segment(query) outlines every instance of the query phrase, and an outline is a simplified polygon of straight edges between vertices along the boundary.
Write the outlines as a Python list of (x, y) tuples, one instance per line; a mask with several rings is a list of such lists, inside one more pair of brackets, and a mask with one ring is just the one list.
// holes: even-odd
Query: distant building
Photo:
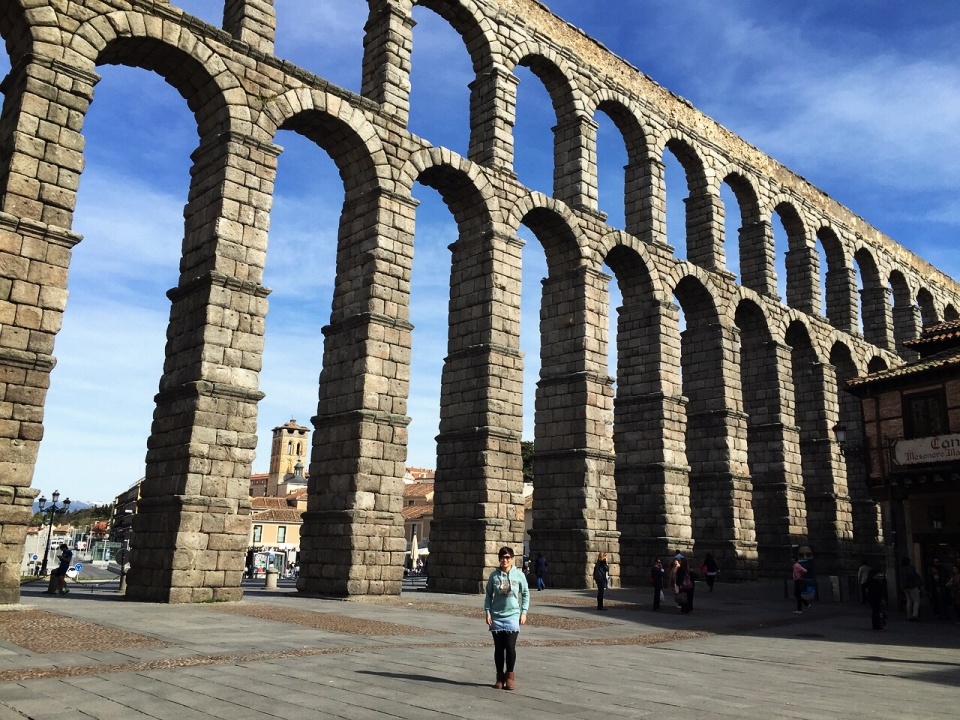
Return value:
[(117, 542), (121, 542), (129, 537), (133, 529), (133, 519), (137, 512), (137, 504), (140, 497), (140, 488), (144, 478), (141, 478), (127, 490), (116, 497), (114, 501), (113, 513), (110, 523), (110, 539)]
[[(303, 471), (305, 458), (309, 448), (310, 432), (308, 428), (299, 425), (294, 418), (286, 423), (273, 429), (273, 438), (271, 447), (270, 468), (267, 481), (266, 496), (275, 497), (286, 495), (295, 484), (306, 488), (306, 477)], [(286, 487), (281, 489), (281, 484)]]
[(904, 346), (919, 353), (920, 358), (891, 369), (878, 370), (848, 383), (847, 389), (861, 399), (863, 430), (844, 428), (846, 452), (867, 461), (869, 492), (883, 510), (884, 536), (888, 552), (888, 581), (899, 571), (899, 559), (906, 556), (926, 575), (935, 561), (940, 565), (960, 562), (960, 319), (924, 327), (919, 338), (903, 342)]
[(267, 473), (259, 473), (250, 475), (250, 488), (249, 495), (252, 497), (265, 497), (267, 494), (267, 490), (269, 474)]

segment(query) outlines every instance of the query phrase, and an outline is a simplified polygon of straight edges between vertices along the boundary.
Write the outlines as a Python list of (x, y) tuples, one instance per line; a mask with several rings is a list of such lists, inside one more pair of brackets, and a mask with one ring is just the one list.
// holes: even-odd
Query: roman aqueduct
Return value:
[[(443, 370), (430, 581), (439, 590), (476, 592), (501, 543), (520, 544), (524, 533), (520, 441), (523, 358), (519, 350), (520, 225), (530, 228), (546, 252), (535, 441), (536, 505), (531, 547), (548, 549), (555, 583), (585, 588), (595, 552), (608, 550), (618, 583), (641, 583), (652, 556), (670, 551), (713, 552), (729, 574), (741, 577), (780, 572), (792, 542), (812, 542), (823, 568), (839, 572), (880, 545), (880, 511), (867, 494), (863, 464), (840, 453), (832, 430), (839, 421), (857, 433), (859, 406), (840, 389), (846, 379), (898, 363), (922, 324), (960, 317), (958, 284), (532, 0), (417, 0), (456, 28), (472, 61), (469, 152), (465, 158), (408, 133), (410, 55), (416, 37), (410, 0), (370, 0), (359, 96), (275, 58), (273, 0), (225, 0), (223, 28), (213, 27), (160, 0), (0, 0), (0, 29), (10, 60), (0, 127), (0, 602), (18, 602), (20, 558), (36, 489), (31, 488), (73, 249), (82, 238), (71, 229), (84, 151), (83, 126), (102, 64), (125, 64), (160, 74), (179, 91), (195, 117), (199, 142), (193, 156), (178, 285), (170, 291), (170, 324), (136, 524), (127, 596), (139, 600), (182, 602), (239, 598), (249, 524), (248, 482), (256, 443), (258, 388), (268, 290), (262, 284), (280, 129), (296, 131), (321, 147), (338, 165), (344, 186), (333, 308), (327, 326), (302, 539), (300, 591), (338, 595), (399, 594), (405, 545), (401, 515), (411, 332), (408, 313), (417, 181), (440, 192), (460, 232), (451, 248), (449, 342)], [(513, 172), (516, 66), (528, 67), (547, 87), (556, 113), (553, 197), (525, 189)], [(626, 145), (625, 230), (611, 228), (597, 208), (596, 113), (612, 117)], [(687, 179), (685, 260), (666, 243), (663, 156), (668, 150), (680, 160)], [(786, 297), (778, 296), (772, 223), (776, 214), (788, 233)], [(740, 220), (739, 237), (725, 237), (721, 184), (734, 189)], [(622, 294), (615, 338), (608, 338), (609, 280), (610, 267)], [(725, 249), (737, 243), (740, 280), (725, 267)], [(616, 383), (607, 372), (608, 342), (619, 351)]]

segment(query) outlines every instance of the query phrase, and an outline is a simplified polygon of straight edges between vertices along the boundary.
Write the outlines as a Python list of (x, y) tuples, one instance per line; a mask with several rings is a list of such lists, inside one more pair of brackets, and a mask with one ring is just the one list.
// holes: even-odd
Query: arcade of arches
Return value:
[[(186, 208), (179, 282), (170, 292), (170, 326), (136, 521), (127, 596), (139, 600), (183, 602), (239, 598), (249, 520), (248, 480), (253, 459), (268, 289), (262, 284), (280, 129), (298, 132), (329, 153), (345, 184), (333, 305), (327, 326), (301, 545), (301, 592), (339, 595), (400, 593), (405, 546), (401, 513), (410, 360), (409, 283), (417, 204), (410, 194), (416, 181), (439, 191), (460, 233), (451, 247), (449, 337), (442, 382), (430, 582), (439, 590), (477, 592), (500, 544), (521, 545), (524, 526), (520, 443), (523, 367), (519, 344), (520, 225), (530, 228), (546, 252), (535, 441), (536, 496), (530, 548), (548, 552), (553, 583), (585, 588), (596, 551), (608, 551), (615, 583), (640, 583), (653, 556), (675, 551), (715, 554), (728, 578), (780, 572), (794, 543), (813, 544), (822, 570), (838, 573), (879, 548), (882, 531), (878, 506), (869, 500), (862, 463), (841, 453), (832, 430), (840, 421), (853, 433), (861, 424), (857, 403), (840, 390), (847, 379), (901, 363), (922, 324), (958, 317), (960, 286), (532, 0), (369, 0), (360, 95), (341, 89), (273, 56), (276, 20), (272, 0), (225, 0), (222, 29), (190, 17), (163, 0), (76, 0), (70, 3), (0, 0), (0, 28), (11, 62), (0, 125), (0, 602), (17, 602), (20, 554), (36, 488), (31, 488), (72, 250), (81, 239), (71, 228), (84, 150), (83, 124), (102, 64), (124, 64), (160, 74), (178, 90), (195, 116), (198, 135)], [(407, 132), (414, 3), (435, 11), (461, 35), (474, 67), (467, 157), (431, 145)], [(519, 185), (512, 169), (517, 76), (521, 64), (545, 83), (556, 111), (554, 186), (551, 198)], [(612, 117), (627, 147), (624, 230), (612, 229), (598, 209), (596, 113)], [(687, 176), (685, 260), (666, 243), (664, 155), (677, 156)], [(788, 234), (785, 297), (779, 297), (772, 227), (776, 215)], [(740, 222), (738, 237), (726, 237), (721, 186), (734, 190)], [(608, 338), (610, 273), (622, 293), (614, 338)], [(731, 242), (738, 248), (740, 280), (725, 267)], [(616, 380), (606, 371), (609, 343), (617, 349)]]

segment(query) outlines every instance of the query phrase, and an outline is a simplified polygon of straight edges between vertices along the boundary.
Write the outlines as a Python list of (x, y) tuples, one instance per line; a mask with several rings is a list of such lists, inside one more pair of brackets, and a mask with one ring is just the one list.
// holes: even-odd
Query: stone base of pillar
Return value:
[(240, 600), (242, 596), (241, 586), (249, 535), (250, 509), (248, 500), (241, 501), (201, 496), (177, 496), (141, 498), (135, 518), (125, 598), (147, 602), (184, 603)]
[(33, 501), (39, 493), (38, 489), (16, 486), (0, 486), (0, 605), (20, 603), (20, 575), (27, 529), (29, 521), (33, 514)]
[(760, 577), (784, 578), (790, 575), (792, 547), (789, 542), (773, 543), (760, 542), (757, 546), (758, 561), (757, 572)]
[(296, 589), (301, 593), (340, 597), (358, 595), (400, 595), (401, 591), (406, 547), (402, 519), (399, 514), (373, 511), (352, 510), (346, 511), (304, 513), (301, 532), (300, 571)]
[(595, 584), (592, 574), (599, 552), (608, 552), (607, 562), (610, 567), (614, 586), (621, 585), (619, 532), (589, 530), (582, 528), (539, 529), (535, 528), (530, 531), (531, 556), (535, 558), (538, 552), (543, 552), (549, 564), (549, 579), (551, 587), (575, 589), (594, 588)]
[(497, 553), (500, 547), (505, 545), (513, 548), (516, 555), (515, 563), (519, 568), (523, 549), (522, 531), (522, 520), (512, 521), (494, 518), (455, 518), (436, 520), (431, 524), (430, 537), (431, 556), (428, 575), (428, 587), (439, 592), (466, 593), (484, 593), (487, 578), (494, 568), (498, 567)]

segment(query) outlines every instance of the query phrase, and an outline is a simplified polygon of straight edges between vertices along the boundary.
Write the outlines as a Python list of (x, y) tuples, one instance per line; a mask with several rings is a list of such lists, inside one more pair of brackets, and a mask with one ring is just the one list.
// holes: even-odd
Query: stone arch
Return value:
[(521, 241), (514, 235), (502, 231), (501, 210), (487, 175), (477, 166), (444, 149), (429, 148), (413, 155), (401, 171), (400, 184), (417, 181), (437, 190), (458, 224), (458, 237), (450, 247), (451, 255), (448, 345), (441, 378), (441, 405), (435, 481), (434, 520), (431, 526), (430, 586), (441, 591), (474, 592), (483, 582), (485, 569), (495, 561), (496, 548), (504, 544), (519, 545), (523, 542), (521, 433), (522, 427), (522, 355), (519, 348), (519, 297)]
[(451, 26), (463, 39), (465, 47), (470, 55), (475, 72), (479, 75), (490, 70), (495, 63), (495, 57), (503, 53), (495, 28), (472, 0), (415, 0), (414, 5), (424, 7), (431, 10), (448, 22)]
[(838, 393), (838, 421), (846, 428), (846, 447), (840, 447), (840, 457), (846, 472), (846, 485), (848, 490), (852, 524), (851, 533), (857, 544), (852, 548), (842, 548), (877, 561), (882, 553), (882, 534), (879, 507), (870, 497), (869, 484), (864, 442), (864, 431), (860, 401), (858, 397), (844, 390), (848, 382), (861, 374), (857, 366), (856, 355), (844, 339), (835, 342), (830, 352), (830, 362), (835, 370)]
[(919, 308), (922, 327), (927, 327), (935, 324), (939, 322), (934, 298), (932, 293), (925, 287), (921, 287), (917, 292), (916, 297), (916, 303)]
[(274, 139), (279, 130), (291, 130), (309, 139), (326, 152), (336, 164), (348, 196), (365, 191), (372, 184), (381, 188), (390, 188), (393, 182), (393, 174), (389, 166), (386, 151), (375, 129), (361, 112), (326, 93), (315, 91), (290, 90), (271, 100), (258, 120), (258, 126), (267, 137)]
[(737, 305), (734, 320), (739, 331), (740, 343), (739, 383), (743, 409), (747, 417), (747, 463), (752, 485), (752, 508), (756, 526), (758, 566), (762, 575), (774, 575), (789, 559), (790, 541), (804, 532), (804, 501), (797, 488), (801, 484), (798, 468), (791, 459), (799, 440), (789, 399), (793, 397), (793, 383), (789, 368), (789, 348), (775, 340), (762, 306), (752, 298), (743, 297)]
[(917, 338), (920, 331), (920, 317), (918, 309), (913, 299), (911, 287), (903, 273), (898, 270), (892, 270), (889, 276), (889, 283), (893, 300), (893, 307), (892, 311), (895, 347), (898, 354), (907, 359), (912, 359), (918, 357), (917, 352), (904, 345), (906, 341)]
[(604, 112), (612, 121), (619, 131), (627, 153), (627, 164), (624, 170), (624, 215), (626, 232), (644, 239), (648, 242), (652, 240), (653, 205), (651, 189), (655, 182), (662, 185), (662, 169), (653, 157), (650, 144), (651, 131), (643, 122), (639, 110), (607, 88), (602, 88), (592, 99), (594, 109), (591, 116), (595, 117), (598, 111)]
[[(707, 175), (705, 163), (692, 141), (686, 138), (678, 130), (669, 130), (663, 138), (663, 147), (658, 155), (662, 158), (665, 150), (672, 152), (685, 171), (688, 195), (685, 201), (685, 225), (686, 257), (689, 262), (708, 270), (720, 271), (725, 270), (720, 249), (720, 199), (712, 191)], [(667, 206), (665, 194), (660, 202), (662, 208)]]
[(38, 34), (50, 30), (37, 16), (45, 11), (39, 8), (25, 9), (20, 2), (5, 2), (0, 13), (0, 36), (4, 41), (7, 53), (11, 61), (11, 66), (15, 66), (21, 57), (30, 53)]
[(738, 332), (735, 325), (725, 323), (723, 319), (733, 316), (715, 300), (720, 295), (691, 273), (683, 276), (675, 286), (674, 294), (684, 313), (686, 327), (680, 334), (681, 383), (686, 403), (685, 449), (689, 466), (690, 508), (695, 552), (701, 557), (711, 551), (722, 567), (739, 576), (750, 575), (756, 571), (756, 540), (752, 509), (731, 500), (750, 493), (746, 448), (747, 426), (741, 398), (731, 390), (737, 385), (736, 372), (740, 360)]
[(819, 315), (820, 295), (817, 279), (819, 271), (817, 254), (810, 241), (804, 221), (791, 198), (777, 198), (773, 209), (780, 217), (787, 235), (788, 245), (785, 261), (786, 275), (786, 303), (788, 307), (796, 309), (811, 315)]
[(945, 321), (953, 321), (960, 320), (960, 314), (954, 304), (948, 302), (945, 306), (943, 316)]
[[(140, 13), (121, 11), (95, 17), (76, 29), (66, 50), (66, 59), (80, 67), (96, 64), (122, 64), (157, 72), (182, 95), (196, 117), (200, 138), (206, 138), (217, 132), (242, 131), (243, 125), (251, 122), (247, 93), (220, 57), (198, 38), (172, 19), (163, 19), (158, 23), (143, 23)], [(176, 38), (176, 44), (169, 42), (169, 38)]]
[[(256, 440), (254, 427), (227, 427), (231, 417), (256, 417), (257, 374), (247, 368), (259, 366), (266, 291), (262, 286), (261, 242), (265, 242), (264, 215), (253, 210), (264, 198), (248, 189), (272, 180), (276, 153), (270, 144), (250, 137), (248, 96), (221, 58), (173, 18), (145, 22), (142, 12), (111, 12), (78, 24), (72, 34), (62, 36), (62, 59), (33, 57), (16, 83), (33, 73), (31, 91), (49, 83), (47, 118), (63, 117), (61, 130), (45, 155), (57, 159), (56, 190), (41, 189), (41, 220), (59, 228), (70, 228), (76, 197), (76, 180), (83, 169), (81, 128), (97, 79), (95, 64), (123, 64), (158, 73), (181, 94), (196, 119), (200, 145), (193, 155), (192, 185), (184, 212), (184, 237), (178, 286), (167, 293), (171, 304), (164, 373), (160, 380), (141, 493), (144, 508), (133, 522), (139, 538), (129, 560), (134, 566), (128, 576), (128, 598), (174, 602), (239, 599), (245, 539), (249, 507), (249, 474)], [(198, 435), (231, 432), (237, 442), (214, 446), (190, 441)], [(219, 526), (200, 522), (211, 506), (217, 508)], [(237, 324), (226, 328), (217, 321), (230, 308)], [(225, 205), (237, 212), (228, 216)], [(26, 93), (24, 84), (14, 94)]]
[(428, 148), (412, 154), (398, 173), (397, 184), (407, 196), (412, 192), (414, 183), (418, 181), (438, 191), (459, 225), (469, 223), (475, 227), (490, 231), (502, 221), (500, 202), (489, 178), (480, 167), (443, 148)]
[(610, 233), (603, 240), (604, 260), (617, 279), (624, 303), (617, 310), (617, 380), (613, 427), (616, 458), (615, 475), (618, 502), (617, 517), (624, 584), (635, 585), (645, 581), (645, 569), (658, 557), (675, 550), (677, 543), (687, 550), (692, 548), (691, 526), (687, 509), (689, 505), (688, 469), (682, 446), (684, 435), (684, 400), (680, 386), (678, 307), (663, 292), (655, 261), (650, 257), (648, 248), (621, 233)]
[(509, 61), (511, 69), (519, 65), (526, 67), (542, 82), (551, 98), (557, 120), (554, 129), (554, 170), (553, 191), (554, 197), (575, 207), (583, 207), (596, 210), (598, 197), (597, 182), (595, 175), (596, 155), (596, 123), (584, 113), (585, 102), (583, 95), (572, 79), (574, 75), (565, 60), (551, 49), (533, 46), (523, 43), (514, 49)]
[(889, 366), (886, 360), (882, 357), (875, 355), (869, 359), (867, 366), (867, 373), (871, 374), (889, 369)]
[(540, 337), (540, 377), (537, 383), (534, 449), (534, 474), (538, 478), (531, 543), (551, 551), (551, 571), (564, 586), (588, 587), (595, 554), (602, 551), (609, 553), (612, 577), (619, 580), (619, 553), (616, 532), (616, 494), (612, 437), (613, 384), (607, 373), (608, 277), (593, 265), (583, 263), (579, 239), (563, 213), (548, 207), (528, 203), (521, 220), (536, 236), (547, 255), (548, 277), (543, 280), (539, 320)]
[(868, 247), (862, 246), (855, 252), (854, 259), (859, 268), (863, 287), (861, 291), (861, 316), (864, 338), (868, 342), (884, 349), (890, 349), (893, 344), (891, 335), (892, 317), (890, 313), (889, 290), (883, 282), (874, 256)]
[(475, 78), (470, 85), (470, 136), (468, 158), (481, 165), (510, 169), (513, 159), (513, 144), (509, 129), (515, 120), (507, 114), (515, 104), (515, 78), (502, 68), (500, 61), (503, 55), (503, 48), (495, 27), (473, 0), (416, 0), (415, 4), (428, 8), (447, 21), (461, 37), (472, 61)]
[(564, 204), (556, 201), (538, 192), (532, 192), (522, 198), (510, 209), (505, 222), (508, 232), (515, 232), (522, 223), (529, 228), (542, 244), (546, 257), (548, 270), (551, 276), (571, 272), (584, 264), (583, 245), (579, 240), (581, 231), (579, 218)]
[(795, 318), (788, 326), (785, 340), (790, 349), (791, 364), (794, 392), (795, 421), (799, 431), (799, 451), (806, 509), (808, 540), (817, 550), (819, 559), (822, 553), (824, 565), (837, 567), (842, 544), (849, 540), (852, 528), (845, 474), (833, 437), (833, 429), (838, 420), (836, 376), (833, 366), (821, 360), (807, 324)]
[[(737, 241), (739, 250), (741, 282), (743, 286), (762, 294), (776, 295), (776, 286), (772, 279), (775, 273), (774, 264), (773, 240), (769, 224), (763, 221), (758, 194), (753, 182), (741, 169), (736, 167), (724, 170), (722, 182), (730, 187), (737, 201), (740, 220), (740, 226)], [(729, 243), (732, 239), (724, 237), (724, 242)], [(725, 231), (725, 223), (721, 223), (721, 228)], [(724, 207), (724, 215), (730, 211)]]
[(847, 332), (854, 332), (856, 328), (856, 283), (853, 270), (848, 263), (844, 247), (834, 228), (823, 224), (815, 234), (823, 247), (826, 263), (824, 278), (825, 298), (825, 316), (832, 326)]

